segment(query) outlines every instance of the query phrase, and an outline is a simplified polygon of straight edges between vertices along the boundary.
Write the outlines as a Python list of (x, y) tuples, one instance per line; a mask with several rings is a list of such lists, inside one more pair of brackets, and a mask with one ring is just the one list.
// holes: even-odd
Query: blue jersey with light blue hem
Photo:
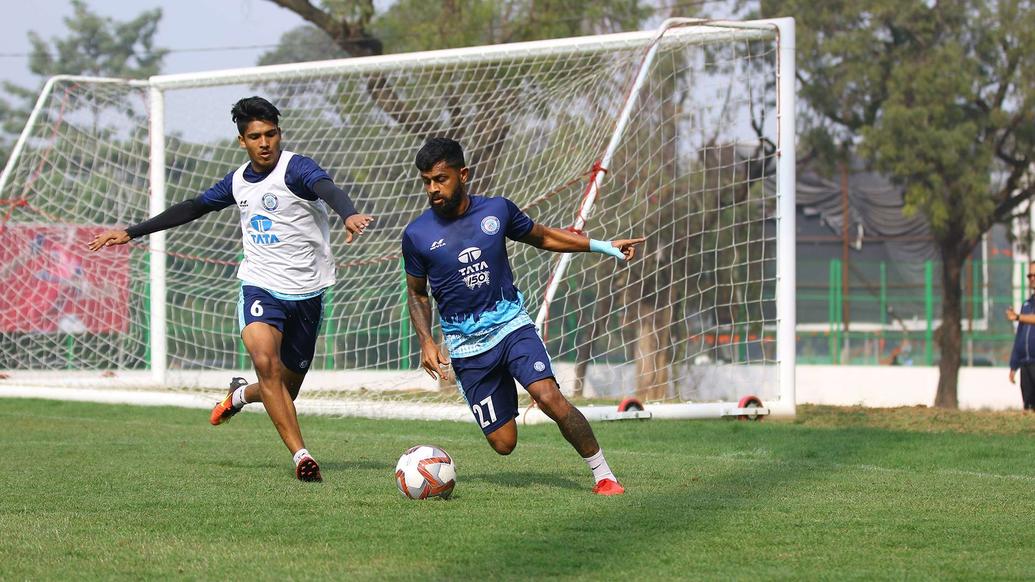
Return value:
[(407, 226), (403, 233), (402, 244), (405, 272), (415, 277), (427, 279), (440, 314), (440, 320), (447, 348), (451, 357), (463, 358), (483, 353), (496, 345), (511, 332), (532, 322), (524, 308), (523, 297), (515, 285), (506, 249), (506, 239), (518, 240), (528, 234), (534, 225), (533, 221), (506, 198), (470, 196), (470, 204), (466, 212), (459, 217), (451, 219), (440, 217), (430, 208)]

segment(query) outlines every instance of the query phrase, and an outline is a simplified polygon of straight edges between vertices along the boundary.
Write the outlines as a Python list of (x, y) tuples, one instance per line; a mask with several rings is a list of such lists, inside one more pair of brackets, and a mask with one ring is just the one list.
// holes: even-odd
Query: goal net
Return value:
[(96, 253), (86, 251), (86, 242), (100, 229), (132, 224), (200, 193), (247, 160), (228, 115), (237, 98), (259, 93), (281, 108), (284, 148), (314, 158), (376, 223), (358, 242), (347, 246), (339, 219), (331, 227), (339, 281), (326, 295), (323, 327), (303, 393), (305, 406), (354, 414), (452, 415), (469, 416), (454, 385), (435, 382), (419, 369), (419, 349), (407, 316), (400, 244), (403, 227), (428, 207), (412, 158), (427, 137), (452, 136), (466, 148), (473, 194), (508, 197), (539, 224), (574, 228), (600, 240), (646, 235), (641, 256), (628, 265), (598, 254), (559, 255), (509, 242), (510, 260), (530, 314), (539, 323), (563, 391), (583, 404), (613, 409), (616, 402), (632, 396), (648, 406), (739, 402), (749, 394), (793, 414), (794, 319), (793, 208), (793, 20), (746, 22), (670, 22), (656, 31), (158, 77), (143, 82), (56, 76), (48, 82), (0, 180), (0, 387), (26, 395), (60, 387), (72, 395), (118, 389), (202, 398), (209, 404), (235, 374), (255, 379), (238, 333), (237, 308), (241, 235), (236, 208), (210, 214), (190, 224)]

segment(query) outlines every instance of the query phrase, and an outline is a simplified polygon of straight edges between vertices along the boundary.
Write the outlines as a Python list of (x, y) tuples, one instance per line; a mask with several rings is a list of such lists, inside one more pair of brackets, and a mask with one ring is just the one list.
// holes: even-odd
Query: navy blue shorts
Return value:
[(249, 323), (260, 322), (276, 327), (282, 334), (280, 358), (285, 367), (299, 374), (305, 374), (309, 368), (313, 357), (322, 317), (322, 294), (308, 299), (296, 300), (278, 299), (264, 289), (249, 285), (242, 285), (238, 306), (239, 323), (242, 331)]
[(510, 333), (498, 344), (486, 352), (466, 358), (452, 358), (451, 363), (457, 377), (458, 384), (484, 434), (490, 434), (518, 415), (517, 393), (515, 379), (526, 387), (536, 381), (554, 376), (550, 360), (543, 342), (532, 325), (527, 325)]

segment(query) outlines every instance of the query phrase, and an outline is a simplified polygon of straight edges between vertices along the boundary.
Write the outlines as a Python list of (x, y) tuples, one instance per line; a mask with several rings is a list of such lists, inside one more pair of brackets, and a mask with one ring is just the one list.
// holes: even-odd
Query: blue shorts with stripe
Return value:
[(526, 325), (510, 333), (498, 344), (485, 352), (470, 357), (452, 358), (451, 363), (457, 377), (458, 385), (484, 434), (490, 434), (518, 415), (517, 391), (515, 381), (526, 387), (536, 381), (555, 376), (544, 344), (533, 325)]
[(282, 334), (280, 357), (285, 367), (299, 374), (306, 374), (312, 361), (322, 318), (322, 293), (300, 299), (286, 299), (260, 287), (242, 284), (238, 305), (239, 324), (242, 331), (248, 324), (259, 322), (270, 325), (278, 329)]

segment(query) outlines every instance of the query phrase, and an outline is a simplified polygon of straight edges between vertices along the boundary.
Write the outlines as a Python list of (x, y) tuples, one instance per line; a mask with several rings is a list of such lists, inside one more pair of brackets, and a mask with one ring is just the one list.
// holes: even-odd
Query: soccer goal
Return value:
[(102, 253), (88, 253), (85, 242), (101, 228), (132, 224), (203, 191), (246, 160), (229, 117), (229, 106), (241, 96), (264, 95), (283, 111), (284, 148), (315, 158), (377, 223), (358, 243), (346, 246), (340, 222), (333, 228), (339, 284), (327, 292), (322, 335), (298, 408), (342, 414), (469, 419), (455, 386), (430, 380), (418, 367), (418, 348), (407, 317), (399, 241), (403, 227), (427, 207), (412, 157), (428, 136), (451, 136), (465, 145), (475, 194), (509, 197), (536, 222), (580, 231), (599, 239), (647, 236), (642, 256), (628, 265), (597, 254), (556, 255), (513, 242), (509, 248), (516, 279), (553, 358), (559, 384), (593, 418), (632, 416), (716, 417), (746, 413), (794, 414), (795, 317), (794, 292), (794, 20), (741, 21), (670, 20), (654, 31), (156, 77), (143, 81), (70, 77), (49, 79), (0, 179), (0, 395), (41, 396), (209, 406), (234, 374), (254, 378), (238, 334), (237, 311), (240, 233), (234, 208)]

